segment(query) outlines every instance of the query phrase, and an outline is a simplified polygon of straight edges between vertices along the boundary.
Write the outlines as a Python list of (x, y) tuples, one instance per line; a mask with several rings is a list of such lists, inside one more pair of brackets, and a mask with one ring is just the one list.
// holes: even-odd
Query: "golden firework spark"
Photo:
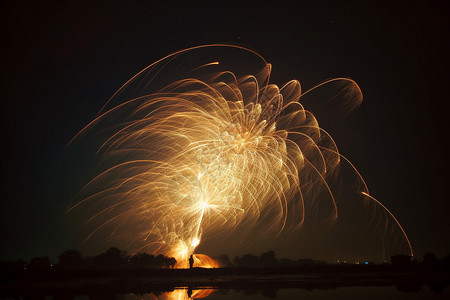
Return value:
[[(106, 233), (127, 240), (130, 250), (157, 252), (177, 258), (178, 267), (186, 267), (188, 258), (201, 243), (204, 237), (221, 236), (246, 228), (263, 225), (265, 232), (279, 233), (286, 227), (301, 227), (306, 211), (320, 191), (325, 191), (331, 204), (330, 219), (338, 218), (338, 207), (328, 181), (329, 175), (338, 171), (342, 158), (331, 136), (320, 127), (314, 115), (303, 107), (299, 99), (310, 91), (303, 93), (299, 82), (294, 79), (281, 87), (268, 83), (272, 66), (254, 52), (237, 46), (212, 45), (192, 48), (169, 55), (143, 70), (126, 83), (107, 103), (97, 117), (78, 134), (101, 128), (108, 134), (98, 151), (109, 165), (84, 188), (90, 195), (70, 208), (88, 207), (91, 213), (86, 223), (93, 226), (87, 238)], [(212, 48), (246, 52), (257, 60), (260, 71), (251, 75), (239, 75), (229, 70), (219, 70), (221, 63), (202, 56), (204, 50)], [(352, 105), (359, 105), (362, 99), (358, 85), (350, 79), (340, 78), (324, 82), (316, 87), (339, 82), (347, 98), (352, 100)], [(168, 72), (169, 65), (180, 64), (182, 69), (187, 55), (195, 55), (203, 57), (197, 65), (186, 64), (186, 71)], [(196, 266), (217, 266), (206, 256), (196, 255)], [(364, 183), (360, 194), (379, 203), (369, 193)], [(169, 84), (165, 78), (182, 77)], [(391, 213), (383, 206), (395, 220), (409, 243), (403, 229)], [(355, 170), (360, 181), (364, 182)]]

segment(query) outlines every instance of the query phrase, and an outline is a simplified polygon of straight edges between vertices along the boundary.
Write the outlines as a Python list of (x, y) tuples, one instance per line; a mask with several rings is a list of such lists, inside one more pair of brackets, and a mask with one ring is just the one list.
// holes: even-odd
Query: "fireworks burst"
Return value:
[[(293, 80), (281, 87), (269, 83), (271, 67), (261, 56), (249, 50), (233, 46), (216, 45), (192, 48), (170, 55), (149, 66), (128, 81), (107, 103), (96, 118), (77, 135), (75, 139), (97, 132), (103, 133), (98, 151), (107, 167), (83, 188), (84, 198), (68, 210), (85, 209), (90, 213), (85, 225), (90, 229), (87, 239), (100, 235), (127, 241), (128, 248), (134, 251), (156, 252), (175, 257), (179, 267), (186, 267), (187, 259), (206, 238), (222, 237), (237, 230), (244, 236), (257, 225), (268, 235), (301, 227), (309, 208), (313, 207), (319, 193), (326, 196), (329, 205), (328, 220), (335, 220), (339, 215), (338, 205), (329, 183), (343, 162), (351, 165), (339, 152), (331, 136), (320, 127), (314, 115), (302, 106), (299, 99), (311, 91), (302, 92), (300, 82)], [(248, 63), (254, 62), (255, 71), (249, 75), (232, 72), (232, 63), (212, 60), (216, 50), (238, 52), (253, 58)], [(358, 85), (350, 79), (338, 78), (317, 85), (338, 84), (349, 105), (358, 106), (362, 99)], [(399, 227), (408, 243), (406, 235), (394, 216), (370, 195), (359, 173), (354, 169), (361, 186), (358, 194), (382, 206)], [(196, 255), (196, 266), (216, 266), (214, 261), (203, 255)]]

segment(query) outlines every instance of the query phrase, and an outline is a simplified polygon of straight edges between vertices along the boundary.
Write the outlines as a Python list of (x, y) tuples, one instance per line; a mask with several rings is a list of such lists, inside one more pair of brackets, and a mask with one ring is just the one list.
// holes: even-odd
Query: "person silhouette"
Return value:
[(193, 255), (191, 255), (189, 259), (189, 264), (191, 270), (193, 267), (194, 262)]

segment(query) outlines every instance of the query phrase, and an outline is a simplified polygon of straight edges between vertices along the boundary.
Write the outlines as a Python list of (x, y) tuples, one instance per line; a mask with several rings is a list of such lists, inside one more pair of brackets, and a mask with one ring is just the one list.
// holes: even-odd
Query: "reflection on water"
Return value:
[(302, 299), (331, 299), (335, 300), (344, 299), (437, 299), (450, 299), (450, 286), (438, 291), (426, 286), (420, 286), (415, 290), (410, 289), (406, 291), (394, 286), (368, 286), (366, 287), (346, 287), (323, 289), (285, 288), (278, 289), (274, 288), (260, 289), (217, 289), (205, 288), (199, 289), (183, 288), (179, 288), (172, 291), (165, 292), (117, 294), (96, 293), (89, 295), (69, 295), (65, 294), (51, 295), (30, 295), (11, 297), (4, 297), (0, 296), (1, 300), (6, 299), (11, 300), (58, 300), (66, 299), (75, 300), (104, 300), (108, 299), (123, 300), (185, 300), (194, 299), (221, 300), (252, 300), (263, 299), (267, 300), (274, 299), (279, 300)]
[(402, 291), (394, 286), (389, 286), (385, 287), (344, 287), (326, 290), (320, 290), (316, 289), (312, 290), (289, 288), (281, 289), (273, 289), (269, 288), (265, 289), (195, 289), (185, 288), (159, 294), (150, 293), (141, 295), (133, 294), (124, 295), (115, 299), (121, 300), (145, 300), (150, 299), (155, 300), (179, 300), (200, 299), (202, 298), (210, 300), (228, 300), (232, 299), (243, 300), (263, 299), (267, 300), (274, 299), (278, 300), (299, 299), (360, 299), (389, 299), (393, 298), (398, 299), (450, 299), (450, 288), (446, 288), (438, 293), (427, 286), (419, 287), (414, 291)]
[(137, 295), (133, 295), (125, 300), (132, 299), (151, 299), (178, 300), (199, 299), (204, 298), (210, 300), (222, 300), (239, 299), (244, 300), (263, 299), (267, 300), (272, 299), (280, 300), (297, 299), (379, 299), (389, 299), (393, 298), (398, 299), (450, 299), (450, 288), (446, 288), (438, 293), (427, 286), (419, 287), (414, 291), (410, 290), (404, 291), (393, 286), (385, 287), (344, 287), (326, 290), (320, 290), (316, 289), (312, 290), (289, 288), (281, 289), (273, 289), (269, 288), (265, 289), (201, 289), (197, 290), (185, 289), (179, 289), (158, 295), (151, 294)]
[[(170, 300), (180, 300), (199, 299), (207, 297), (212, 294), (215, 290), (206, 288), (204, 289), (197, 289), (188, 288), (184, 289), (177, 289), (173, 291), (160, 294), (161, 295), (147, 294), (143, 295), (141, 298), (137, 297), (137, 299), (141, 299), (145, 300), (147, 299)], [(152, 297), (144, 297), (147, 295), (153, 295), (153, 299)]]
[[(79, 297), (73, 299), (76, 300), (90, 300), (105, 299), (128, 300), (183, 300), (198, 299), (205, 298), (212, 294), (212, 293), (217, 290), (205, 288), (203, 289), (180, 288), (169, 292), (156, 293), (152, 293), (138, 294), (132, 293), (124, 295), (117, 295), (115, 296), (111, 295), (107, 296), (112, 297), (113, 298), (101, 297), (105, 295), (93, 295), (85, 298)], [(57, 299), (53, 298), (52, 300)]]

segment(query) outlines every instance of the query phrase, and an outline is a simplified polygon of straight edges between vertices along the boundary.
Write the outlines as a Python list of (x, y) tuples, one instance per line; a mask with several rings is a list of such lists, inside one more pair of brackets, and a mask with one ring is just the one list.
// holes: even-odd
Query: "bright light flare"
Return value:
[(196, 237), (192, 240), (191, 246), (192, 244), (192, 247), (196, 247), (200, 244), (200, 240)]

